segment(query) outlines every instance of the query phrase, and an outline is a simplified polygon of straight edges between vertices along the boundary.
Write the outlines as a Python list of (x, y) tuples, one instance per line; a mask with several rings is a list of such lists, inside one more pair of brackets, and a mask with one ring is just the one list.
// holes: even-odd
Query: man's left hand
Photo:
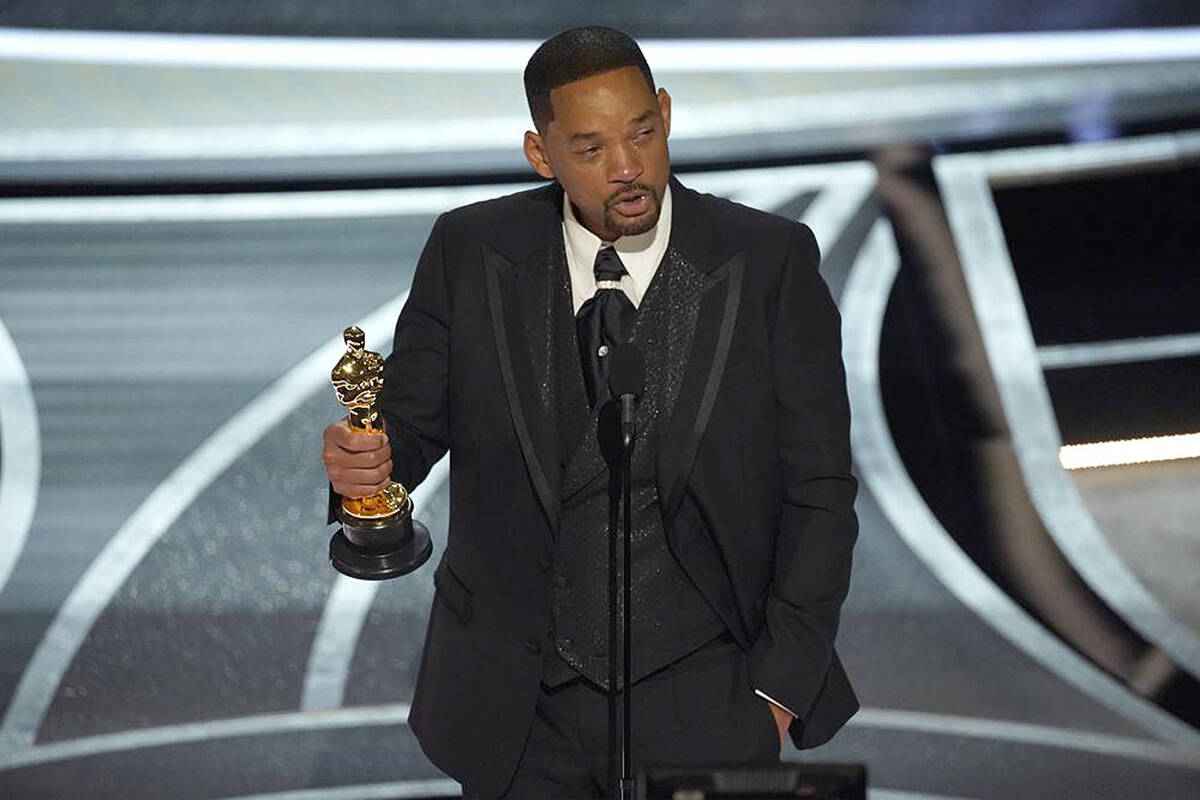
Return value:
[(779, 734), (781, 747), (786, 739), (788, 729), (794, 718), (789, 712), (769, 701), (763, 701), (767, 703), (773, 715)]

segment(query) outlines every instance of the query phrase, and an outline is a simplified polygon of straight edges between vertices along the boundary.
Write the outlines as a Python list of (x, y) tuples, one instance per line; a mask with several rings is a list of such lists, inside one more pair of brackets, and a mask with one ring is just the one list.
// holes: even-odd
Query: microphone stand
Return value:
[(631, 470), (633, 446), (635, 437), (634, 396), (627, 394), (620, 396), (622, 437), (622, 470), (623, 540), (623, 635), (622, 639), (624, 700), (622, 735), (621, 772), (619, 794), (620, 800), (633, 800), (635, 791), (632, 770), (631, 740), (632, 736), (631, 711), (632, 664), (631, 653), (631, 529)]
[(609, 569), (608, 582), (609, 618), (608, 641), (608, 683), (609, 687), (608, 702), (608, 775), (612, 783), (613, 798), (621, 798), (622, 782), (619, 776), (624, 774), (624, 766), (618, 764), (618, 752), (624, 755), (624, 746), (618, 721), (617, 676), (617, 646), (618, 636), (617, 589), (618, 577), (617, 554), (617, 533), (614, 514), (609, 512), (608, 563)]
[(609, 528), (609, 725), (609, 774), (613, 782), (613, 795), (620, 800), (633, 800), (635, 793), (632, 752), (632, 627), (631, 623), (632, 529), (632, 456), (636, 435), (635, 404), (644, 389), (644, 362), (640, 351), (631, 343), (624, 343), (614, 347), (609, 356), (609, 383), (611, 394), (619, 402), (621, 445), (620, 462), (620, 515), (623, 521), (623, 627), (621, 641), (623, 668), (623, 718), (619, 729), (617, 725), (617, 527), (617, 516), (610, 505)]
[(617, 572), (617, 526), (610, 523), (609, 551), (609, 684), (612, 690), (609, 695), (609, 774), (614, 776), (614, 797), (620, 800), (634, 800), (635, 782), (632, 771), (631, 679), (632, 675), (631, 622), (631, 476), (632, 454), (636, 431), (634, 415), (634, 394), (622, 394), (619, 399), (621, 410), (620, 501), (623, 532), (623, 569), (621, 593), (623, 598), (621, 648), (622, 659), (623, 711), (618, 727), (617, 694)]

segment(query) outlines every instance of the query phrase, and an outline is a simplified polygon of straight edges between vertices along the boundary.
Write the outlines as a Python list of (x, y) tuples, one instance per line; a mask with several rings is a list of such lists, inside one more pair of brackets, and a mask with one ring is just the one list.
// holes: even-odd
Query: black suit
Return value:
[[(817, 269), (819, 251), (809, 228), (687, 189), (672, 181), (673, 219), (669, 250), (706, 276), (690, 351), (674, 410), (654, 434), (657, 481), (670, 549), (748, 655), (751, 684), (801, 715), (789, 731), (797, 747), (824, 743), (858, 707), (833, 647), (856, 534), (848, 437), (849, 420), (837, 312)], [(435, 574), (436, 593), (409, 722), (428, 756), (450, 775), (487, 793), (502, 791), (517, 762), (532, 718), (550, 625), (551, 577), (560, 509), (561, 470), (554, 412), (544, 402), (553, 367), (545, 345), (565, 264), (561, 227), (562, 189), (553, 185), (448, 212), (437, 220), (420, 261), (387, 364), (382, 408), (388, 423), (397, 480), (413, 488), (448, 447), (451, 452), (449, 543)]]

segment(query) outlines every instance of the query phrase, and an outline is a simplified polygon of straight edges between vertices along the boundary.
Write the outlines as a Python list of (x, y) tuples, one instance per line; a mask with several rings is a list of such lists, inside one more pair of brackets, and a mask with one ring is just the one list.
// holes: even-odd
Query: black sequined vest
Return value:
[[(630, 340), (639, 346), (645, 359), (646, 386), (637, 408), (637, 429), (632, 468), (632, 674), (635, 681), (695, 650), (724, 630), (724, 625), (674, 557), (667, 542), (656, 481), (654, 441), (658, 423), (665, 424), (675, 403), (698, 314), (702, 275), (668, 250), (640, 305)], [(556, 305), (558, 434), (562, 482), (562, 506), (553, 580), (554, 649), (546, 659), (543, 680), (553, 686), (581, 676), (601, 687), (608, 688), (608, 637), (609, 627), (608, 572), (610, 496), (620, 492), (613, 467), (619, 457), (614, 403), (588, 411), (570, 306), (569, 284)]]

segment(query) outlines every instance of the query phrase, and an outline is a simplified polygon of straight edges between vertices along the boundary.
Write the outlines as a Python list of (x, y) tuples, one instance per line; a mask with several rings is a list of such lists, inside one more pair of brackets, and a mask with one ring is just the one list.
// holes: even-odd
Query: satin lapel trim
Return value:
[(680, 502), (695, 459), (699, 443), (707, 427), (725, 369), (729, 350), (739, 311), (745, 260), (745, 253), (739, 253), (708, 274), (687, 366), (669, 426), (659, 442), (658, 463), (659, 491), (666, 517), (673, 515)]
[[(552, 264), (517, 267), (504, 256), (485, 244), (482, 249), (492, 327), (505, 394), (516, 435), (533, 485), (553, 533), (557, 533), (559, 521), (560, 472), (557, 468), (557, 447), (554, 422), (545, 404), (554, 402), (548, 393), (553, 382), (553, 362), (543, 364), (546, 354), (534, 350), (552, 334), (553, 322), (549, 304), (554, 296), (550, 288), (553, 277)], [(530, 333), (541, 331), (536, 341), (531, 341)]]

